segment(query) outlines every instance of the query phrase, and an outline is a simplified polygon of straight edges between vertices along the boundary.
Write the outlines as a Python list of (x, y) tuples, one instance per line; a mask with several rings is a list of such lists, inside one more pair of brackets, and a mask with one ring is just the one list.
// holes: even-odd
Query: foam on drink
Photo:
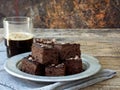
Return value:
[(27, 40), (33, 38), (33, 35), (29, 33), (19, 32), (13, 32), (9, 34), (7, 38), (9, 40), (17, 40), (15, 41), (22, 40)]

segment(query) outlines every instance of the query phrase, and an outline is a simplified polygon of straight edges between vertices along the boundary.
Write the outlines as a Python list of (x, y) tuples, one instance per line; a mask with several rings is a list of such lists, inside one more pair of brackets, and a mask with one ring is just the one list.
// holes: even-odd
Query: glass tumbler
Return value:
[(10, 57), (14, 56), (15, 55), (31, 51), (31, 46), (33, 42), (33, 32), (32, 34), (33, 26), (32, 19), (28, 17), (18, 16), (14, 16), (16, 17), (8, 17), (4, 18), (3, 23), (5, 32), (4, 34), (5, 44), (7, 52), (7, 56)]

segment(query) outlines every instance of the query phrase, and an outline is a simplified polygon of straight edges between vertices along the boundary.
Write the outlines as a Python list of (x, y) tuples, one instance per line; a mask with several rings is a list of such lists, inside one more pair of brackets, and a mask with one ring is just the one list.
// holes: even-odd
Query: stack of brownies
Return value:
[(80, 44), (72, 43), (57, 43), (56, 41), (47, 39), (35, 39), (35, 41), (32, 45), (31, 52), (32, 50), (32, 54), (28, 56), (23, 58), (21, 61), (21, 71), (31, 74), (45, 76), (61, 76), (70, 75), (82, 72), (82, 62), (81, 57)]

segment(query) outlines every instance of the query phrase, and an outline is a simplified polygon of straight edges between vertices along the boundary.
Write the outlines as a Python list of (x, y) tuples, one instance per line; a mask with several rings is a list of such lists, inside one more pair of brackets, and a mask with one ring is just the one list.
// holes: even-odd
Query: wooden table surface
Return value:
[[(117, 75), (113, 78), (96, 84), (83, 89), (81, 90), (120, 90), (120, 29), (87, 29), (79, 29), (75, 30), (69, 29), (70, 30), (57, 29), (51, 30), (53, 29), (35, 29), (34, 31), (35, 37), (46, 38), (54, 38), (59, 41), (66, 42), (76, 42), (81, 44), (81, 52), (87, 54), (91, 55), (97, 58), (100, 62), (102, 66), (102, 68), (105, 68), (115, 70), (117, 73)], [(3, 34), (3, 30), (1, 28), (0, 30), (0, 38), (1, 38)]]

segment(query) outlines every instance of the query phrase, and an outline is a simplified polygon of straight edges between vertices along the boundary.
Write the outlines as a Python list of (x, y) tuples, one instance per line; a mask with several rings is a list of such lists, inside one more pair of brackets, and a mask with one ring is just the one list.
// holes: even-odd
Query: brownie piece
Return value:
[(45, 71), (45, 66), (35, 61), (34, 60), (32, 57), (33, 56), (29, 56), (24, 58), (21, 60), (21, 64), (20, 68), (21, 66), (21, 71), (31, 74), (36, 75), (44, 75)]
[(77, 56), (74, 57), (76, 58), (70, 58), (65, 60), (66, 70), (66, 74), (69, 75), (76, 74), (82, 72), (83, 68), (82, 70), (82, 60)]
[(45, 75), (48, 76), (64, 76), (65, 74), (65, 72), (66, 68), (64, 63), (62, 63), (57, 65), (53, 64), (49, 65), (50, 66), (45, 67)]
[(34, 43), (32, 46), (32, 55), (35, 59), (36, 61), (42, 64), (49, 64), (53, 63), (54, 64), (58, 64), (58, 52), (56, 48), (55, 48), (51, 45), (42, 44), (38, 43)]
[(81, 52), (80, 49), (80, 44), (76, 44), (64, 43), (58, 43), (60, 44), (55, 44), (54, 46), (59, 52), (59, 57), (62, 61), (63, 60), (70, 58), (77, 56), (76, 55), (80, 57)]

